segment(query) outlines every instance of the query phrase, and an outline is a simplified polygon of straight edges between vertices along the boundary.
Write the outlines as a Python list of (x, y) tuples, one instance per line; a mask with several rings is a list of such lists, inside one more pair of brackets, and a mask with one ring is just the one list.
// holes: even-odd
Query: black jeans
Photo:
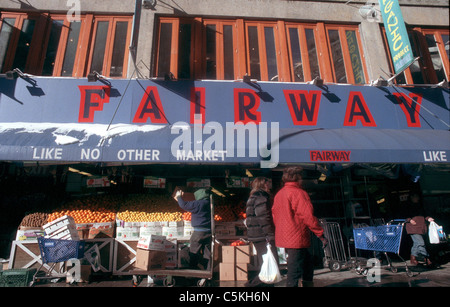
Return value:
[(287, 256), (287, 276), (286, 287), (298, 287), (298, 284), (301, 277), (303, 281), (308, 281), (312, 282), (313, 280), (314, 268), (312, 258), (307, 248), (294, 249), (290, 248), (286, 248)]
[(194, 231), (190, 239), (190, 246), (189, 250), (190, 262), (190, 268), (197, 268), (198, 264), (201, 264), (206, 269), (210, 269), (211, 261), (210, 262), (211, 254), (211, 232), (206, 232)]

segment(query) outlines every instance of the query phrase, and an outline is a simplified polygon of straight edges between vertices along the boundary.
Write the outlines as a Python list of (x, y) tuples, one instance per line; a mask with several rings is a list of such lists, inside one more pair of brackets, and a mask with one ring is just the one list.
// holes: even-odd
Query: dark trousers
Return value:
[[(249, 280), (246, 284), (246, 286), (252, 287), (263, 286), (274, 286), (265, 284), (259, 279), (258, 275), (261, 269), (261, 268), (263, 261), (262, 256), (267, 253), (267, 245), (266, 247), (267, 242), (265, 241), (260, 241), (258, 242), (253, 242), (253, 244), (256, 250), (257, 256), (254, 274), (256, 274), (256, 276), (251, 276)], [(278, 263), (278, 256), (276, 247), (274, 241), (270, 241), (271, 246), (271, 250), (275, 257)]]
[(198, 268), (198, 264), (200, 264), (206, 269), (210, 269), (211, 261), (210, 262), (211, 254), (211, 232), (206, 232), (194, 231), (190, 239), (190, 246), (189, 250), (190, 266), (192, 268)]
[(287, 276), (286, 287), (298, 287), (299, 280), (301, 279), (305, 282), (306, 281), (312, 282), (313, 279), (314, 269), (312, 258), (307, 248), (294, 249), (290, 248), (286, 248), (287, 256)]

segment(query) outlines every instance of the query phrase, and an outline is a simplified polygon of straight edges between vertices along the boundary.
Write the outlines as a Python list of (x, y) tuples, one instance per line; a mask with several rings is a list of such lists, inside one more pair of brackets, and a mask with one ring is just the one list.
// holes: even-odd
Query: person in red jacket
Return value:
[(308, 250), (311, 245), (310, 238), (312, 232), (320, 239), (325, 247), (328, 242), (323, 236), (324, 230), (320, 225), (318, 219), (314, 216), (312, 203), (306, 191), (301, 188), (302, 176), (302, 167), (289, 167), (284, 169), (282, 179), (284, 186), (275, 196), (272, 211), (273, 218), (275, 226), (275, 242), (277, 247), (283, 247), (287, 253), (287, 276), (286, 287), (297, 287), (301, 277), (303, 286), (312, 286), (313, 278), (313, 265), (312, 258)]

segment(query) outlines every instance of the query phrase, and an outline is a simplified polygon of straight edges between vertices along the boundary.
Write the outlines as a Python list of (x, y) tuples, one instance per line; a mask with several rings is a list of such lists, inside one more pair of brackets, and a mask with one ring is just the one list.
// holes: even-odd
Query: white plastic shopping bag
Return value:
[(443, 231), (443, 228), (433, 221), (431, 222), (430, 222), (428, 234), (429, 234), (429, 239), (431, 244), (438, 244), (446, 241), (445, 234)]
[(281, 281), (281, 274), (278, 267), (278, 264), (271, 250), (271, 246), (268, 242), (267, 245), (267, 253), (262, 256), (263, 262), (262, 267), (261, 265), (261, 270), (258, 276), (261, 281), (267, 284), (273, 284)]

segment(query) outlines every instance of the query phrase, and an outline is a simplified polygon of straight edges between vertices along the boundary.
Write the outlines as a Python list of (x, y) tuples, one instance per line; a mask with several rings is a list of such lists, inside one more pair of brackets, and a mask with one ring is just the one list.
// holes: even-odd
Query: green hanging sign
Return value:
[(395, 72), (396, 74), (400, 73), (408, 67), (414, 60), (413, 54), (406, 27), (403, 18), (398, 0), (379, 0), (380, 8), (385, 28)]

